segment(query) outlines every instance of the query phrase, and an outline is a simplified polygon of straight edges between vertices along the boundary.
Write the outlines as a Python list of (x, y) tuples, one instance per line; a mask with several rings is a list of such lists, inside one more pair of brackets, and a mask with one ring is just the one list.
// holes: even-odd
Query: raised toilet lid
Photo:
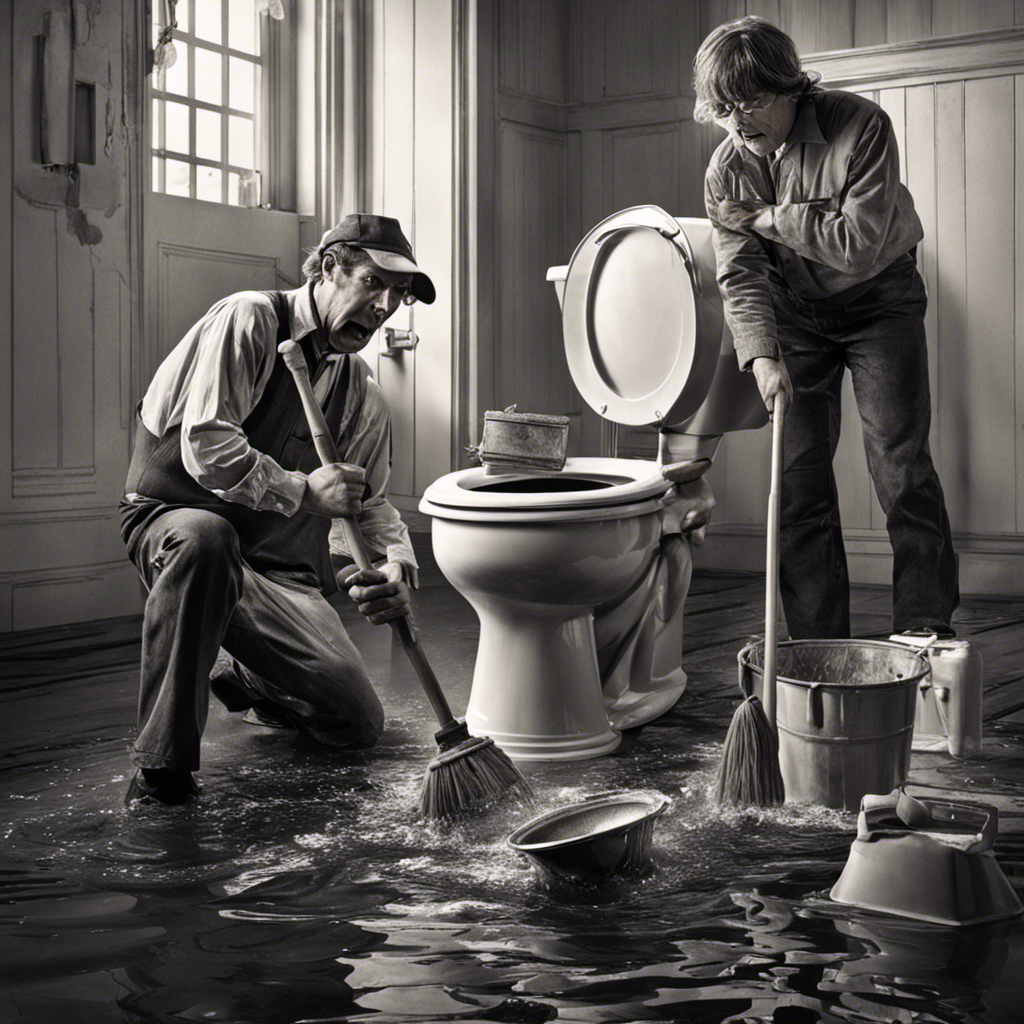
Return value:
[(587, 403), (604, 418), (625, 425), (680, 425), (697, 410), (707, 394), (716, 371), (721, 345), (721, 323), (709, 324), (700, 297), (702, 274), (680, 222), (657, 206), (640, 206), (621, 211), (596, 225), (579, 244), (568, 267), (562, 304), (564, 345), (573, 381)]

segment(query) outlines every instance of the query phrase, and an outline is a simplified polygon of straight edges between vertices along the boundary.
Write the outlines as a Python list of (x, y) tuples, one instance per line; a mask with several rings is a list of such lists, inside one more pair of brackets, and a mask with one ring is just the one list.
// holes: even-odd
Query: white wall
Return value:
[(125, 67), (124, 54), (134, 52), (135, 3), (78, 4), (73, 77), (96, 86), (96, 164), (81, 166), (77, 188), (65, 171), (42, 168), (37, 143), (38, 111), (34, 102), (34, 42), (47, 11), (69, 12), (67, 0), (8, 0), (0, 5), (0, 108), (13, 114), (0, 122), (0, 304), (0, 496), (0, 631), (130, 613), (139, 607), (138, 576), (126, 560), (117, 525), (116, 505), (126, 473), (138, 351), (138, 313), (134, 299), (137, 261), (133, 200), (137, 198), (136, 122), (132, 99), (139, 87), (131, 60)]

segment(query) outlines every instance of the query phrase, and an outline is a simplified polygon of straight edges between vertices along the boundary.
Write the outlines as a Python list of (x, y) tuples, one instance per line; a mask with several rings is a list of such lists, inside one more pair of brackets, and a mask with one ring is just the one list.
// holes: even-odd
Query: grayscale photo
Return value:
[(0, 1024), (543, 1024), (1022, 1024), (1024, 1014), (1024, 0), (0, 0)]

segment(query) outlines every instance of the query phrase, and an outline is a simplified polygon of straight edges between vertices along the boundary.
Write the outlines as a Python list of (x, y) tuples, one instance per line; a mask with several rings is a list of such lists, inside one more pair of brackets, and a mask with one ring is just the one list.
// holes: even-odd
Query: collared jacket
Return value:
[[(890, 119), (875, 102), (845, 91), (813, 89), (798, 100), (793, 127), (782, 149), (767, 160), (726, 138), (715, 150), (705, 176), (705, 206), (713, 225), (718, 281), (741, 369), (758, 356), (780, 356), (771, 288), (786, 285), (800, 300), (839, 302), (860, 292), (872, 278), (919, 243), (924, 234), (910, 193), (900, 181), (898, 149)], [(758, 234), (730, 229), (722, 224), (717, 209), (722, 200), (749, 200), (771, 207), (771, 227)]]
[[(325, 354), (308, 286), (284, 293), (289, 323), (280, 325), (272, 296), (261, 292), (240, 292), (219, 301), (196, 323), (160, 365), (139, 408), (139, 422), (152, 446), (162, 438), (179, 437), (179, 464), (199, 487), (231, 505), (292, 518), (299, 514), (307, 474), (281, 465), (274, 457), (252, 445), (244, 427), (258, 407), (279, 360), (276, 348), (279, 332), (323, 356), (313, 376), (314, 391), (323, 403), (329, 400), (338, 423), (336, 440), (341, 461), (364, 468), (366, 479), (359, 523), (369, 548), (390, 560), (406, 563), (413, 581), (417, 564), (405, 524), (387, 498), (390, 475), (390, 413), (387, 399), (360, 356)], [(341, 556), (347, 555), (340, 524), (330, 530), (330, 550)], [(150, 496), (144, 485), (139, 487), (140, 495), (127, 494), (128, 505)], [(328, 592), (334, 580), (324, 580)]]

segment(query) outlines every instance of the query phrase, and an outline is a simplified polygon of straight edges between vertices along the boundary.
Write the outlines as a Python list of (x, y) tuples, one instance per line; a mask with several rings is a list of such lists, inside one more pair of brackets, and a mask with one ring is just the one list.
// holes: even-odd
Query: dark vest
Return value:
[[(144, 497), (142, 501), (121, 502), (122, 533), (132, 558), (142, 530), (157, 516), (178, 507), (208, 510), (228, 520), (237, 530), (243, 559), (252, 569), (264, 575), (293, 580), (321, 588), (327, 595), (337, 589), (331, 565), (328, 538), (332, 520), (299, 510), (291, 517), (271, 510), (253, 510), (241, 504), (223, 500), (198, 483), (184, 467), (181, 456), (180, 425), (169, 429), (159, 438), (150, 433), (137, 416), (135, 444), (124, 490)], [(273, 371), (259, 401), (241, 426), (253, 448), (273, 458), (282, 468), (308, 474), (320, 466), (295, 383), (275, 345)], [(337, 438), (347, 391), (349, 366), (347, 357), (326, 399), (324, 413), (333, 436)], [(288, 339), (287, 299), (279, 292), (269, 292), (279, 319), (278, 342)], [(311, 334), (299, 342), (314, 380), (325, 367), (317, 366)]]

